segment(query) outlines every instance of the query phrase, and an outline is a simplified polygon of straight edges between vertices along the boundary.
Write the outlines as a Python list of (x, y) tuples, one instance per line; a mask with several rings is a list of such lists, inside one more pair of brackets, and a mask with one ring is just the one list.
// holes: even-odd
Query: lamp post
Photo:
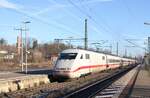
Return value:
[(28, 55), (28, 49), (27, 44), (28, 46), (27, 39), (27, 31), (26, 24), (31, 23), (30, 21), (24, 21), (23, 23), (25, 27), (24, 26), (25, 30), (25, 60), (26, 70), (25, 71), (27, 75), (28, 70), (27, 65), (28, 61), (27, 63)]

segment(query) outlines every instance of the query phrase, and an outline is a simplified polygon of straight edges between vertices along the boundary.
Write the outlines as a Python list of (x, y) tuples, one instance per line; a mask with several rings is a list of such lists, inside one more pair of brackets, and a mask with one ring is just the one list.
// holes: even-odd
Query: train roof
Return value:
[[(63, 50), (62, 53), (67, 53), (71, 52), (72, 53), (76, 53), (80, 51), (81, 51), (81, 49), (65, 49), (67, 50)], [(82, 50), (82, 51), (83, 51), (84, 50)]]
[(104, 54), (102, 55), (107, 55), (111, 56), (118, 57), (126, 59), (132, 59), (130, 58), (126, 58), (115, 55), (111, 54), (104, 53), (90, 50), (87, 50), (74, 48), (72, 49), (67, 49), (62, 51), (61, 53), (70, 53), (68, 52), (72, 53), (85, 52), (89, 52), (93, 53), (92, 52), (97, 53)]
[(74, 53), (81, 52), (90, 52), (93, 53), (91, 52), (98, 53), (105, 55), (109, 55), (119, 57), (119, 56), (111, 54), (100, 52), (91, 50), (87, 50), (74, 48), (72, 49), (67, 49), (62, 51), (62, 53), (66, 53), (70, 52)]

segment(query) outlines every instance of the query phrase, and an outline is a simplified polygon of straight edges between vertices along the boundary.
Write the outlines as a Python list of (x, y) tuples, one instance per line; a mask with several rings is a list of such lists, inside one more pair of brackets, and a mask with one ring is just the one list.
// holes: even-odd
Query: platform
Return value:
[(26, 74), (23, 72), (0, 72), (0, 93), (2, 93), (14, 91), (21, 89), (28, 88), (36, 86), (47, 83), (50, 83), (50, 81), (48, 77), (48, 74), (51, 74), (51, 70), (31, 70), (33, 71), (29, 71), (28, 74)]
[(143, 68), (145, 67), (142, 67), (139, 73), (134, 86), (133, 89), (132, 93), (130, 98), (150, 98), (150, 72), (148, 72), (148, 71)]

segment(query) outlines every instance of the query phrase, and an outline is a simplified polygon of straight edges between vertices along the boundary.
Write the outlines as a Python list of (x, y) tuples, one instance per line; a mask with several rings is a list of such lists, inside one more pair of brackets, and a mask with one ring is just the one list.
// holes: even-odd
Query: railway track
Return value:
[[(100, 80), (96, 82), (81, 88), (77, 90), (67, 94), (64, 96), (62, 97), (65, 98), (112, 98), (112, 94), (114, 94), (120, 91), (120, 87), (117, 85), (116, 84), (115, 86), (111, 84), (113, 83), (117, 80), (123, 76), (128, 72), (134, 68), (136, 66), (132, 66), (126, 69), (122, 70), (121, 71), (111, 75), (110, 76)], [(61, 98), (60, 96), (59, 98)], [(100, 95), (97, 95), (98, 94)]]
[[(79, 80), (75, 79), (72, 81), (60, 82), (62, 83), (54, 82), (46, 84), (41, 84), (40, 86), (36, 86), (36, 84), (34, 87), (23, 89), (16, 91), (5, 93), (0, 94), (0, 98), (4, 98), (2, 97), (7, 98), (31, 98), (35, 97), (37, 98), (41, 98), (40, 96), (53, 96), (49, 98), (54, 98), (56, 96), (66, 92), (67, 90), (67, 92), (71, 90), (69, 89), (76, 89), (74, 88), (78, 87), (83, 83), (83, 84), (90, 81), (91, 80), (93, 80), (95, 78), (101, 78), (105, 77), (111, 73), (115, 72), (115, 70), (111, 70), (113, 71), (106, 72), (102, 72), (100, 73), (94, 74), (77, 79)], [(47, 97), (42, 97), (42, 98), (46, 98)], [(71, 87), (75, 87), (73, 88)]]
[[(6, 93), (0, 94), (0, 98), (33, 98), (62, 98), (63, 95), (64, 97), (65, 98), (87, 98), (89, 97), (83, 95), (88, 95), (91, 93), (88, 93), (87, 94), (86, 89), (89, 89), (89, 91), (87, 92), (91, 92), (93, 93), (96, 89), (100, 89), (96, 87), (97, 84), (100, 83), (99, 86), (100, 84), (101, 89), (103, 89), (107, 87), (107, 86), (111, 84), (112, 83), (106, 82), (106, 80), (111, 81), (108, 79), (113, 79), (115, 80), (122, 76), (116, 76), (116, 78), (112, 77), (116, 74), (117, 75), (119, 73), (123, 75), (124, 74), (130, 70), (132, 69), (127, 68), (123, 70), (125, 71), (120, 71), (120, 69), (112, 70), (111, 70), (107, 72), (102, 72), (98, 74), (94, 74), (80, 78), (81, 79), (70, 81), (72, 82), (65, 82), (59, 83), (55, 82), (47, 84), (43, 84), (40, 86), (35, 87), (31, 88), (23, 89), (18, 91)], [(84, 93), (78, 94), (77, 92), (81, 91), (84, 90), (85, 90)], [(94, 91), (90, 89), (88, 88), (91, 87), (93, 86)], [(92, 85), (89, 85), (90, 84)], [(95, 85), (95, 88), (94, 86)], [(72, 93), (73, 92), (75, 93)], [(73, 95), (74, 94), (76, 95)], [(78, 96), (79, 95), (81, 96)]]
[(112, 98), (129, 98), (131, 94), (133, 87), (137, 78), (138, 74), (140, 70), (140, 67), (139, 66), (135, 68), (137, 70), (133, 70), (128, 73), (116, 81), (106, 88), (96, 94), (93, 98), (109, 98), (107, 97)]

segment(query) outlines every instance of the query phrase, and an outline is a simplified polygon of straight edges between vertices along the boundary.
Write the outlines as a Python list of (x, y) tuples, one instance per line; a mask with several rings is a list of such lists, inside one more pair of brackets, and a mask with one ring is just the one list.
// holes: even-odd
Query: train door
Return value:
[(90, 67), (91, 66), (90, 63), (90, 55), (87, 53), (83, 54), (85, 53), (81, 54), (79, 61), (81, 69), (82, 68), (84, 69), (80, 70), (79, 70), (77, 74), (79, 74), (81, 77), (86, 75), (90, 73), (91, 72)]
[(100, 67), (100, 70), (105, 70), (107, 65), (108, 65), (107, 55), (102, 55), (100, 64), (104, 66)]
[(106, 54), (105, 58), (106, 56), (106, 69), (110, 68), (109, 67), (108, 58)]
[(91, 73), (91, 69), (90, 58), (90, 54), (85, 54), (86, 64), (88, 66), (88, 70), (87, 73)]

